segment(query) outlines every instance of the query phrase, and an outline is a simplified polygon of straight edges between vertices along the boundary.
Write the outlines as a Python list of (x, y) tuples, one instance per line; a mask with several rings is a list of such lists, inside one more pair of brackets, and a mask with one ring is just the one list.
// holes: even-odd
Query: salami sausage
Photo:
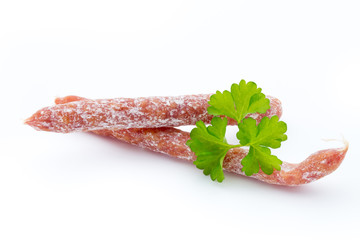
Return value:
[[(195, 155), (185, 143), (190, 137), (189, 133), (172, 127), (162, 127), (160, 119), (165, 119), (160, 117), (163, 113), (161, 108), (153, 109), (162, 113), (149, 112), (149, 114), (156, 118), (155, 125), (161, 127), (153, 128), (147, 127), (143, 120), (137, 123), (138, 128), (133, 128), (119, 124), (111, 124), (107, 121), (105, 127), (100, 122), (96, 128), (91, 124), (83, 126), (67, 128), (63, 126), (59, 127), (53, 126), (54, 116), (66, 116), (67, 109), (70, 105), (70, 110), (79, 108), (84, 110), (80, 115), (84, 116), (86, 109), (92, 106), (102, 106), (106, 105), (105, 109), (116, 109), (114, 105), (120, 103), (115, 100), (90, 100), (75, 96), (70, 96), (63, 98), (58, 98), (55, 100), (56, 106), (60, 106), (59, 111), (63, 113), (45, 118), (50, 122), (43, 121), (42, 117), (46, 115), (40, 111), (27, 121), (27, 123), (41, 130), (68, 132), (76, 130), (90, 131), (99, 135), (112, 137), (125, 142), (157, 152), (163, 153), (173, 157), (192, 162), (197, 159)], [(270, 184), (293, 186), (309, 183), (319, 179), (331, 173), (337, 169), (343, 160), (348, 149), (348, 145), (345, 141), (344, 148), (328, 149), (319, 151), (311, 155), (301, 163), (295, 164), (283, 162), (280, 172), (276, 170), (270, 176), (261, 171), (251, 177)], [(188, 104), (192, 104), (193, 122), (186, 121), (184, 116), (177, 115), (178, 124), (193, 124), (198, 120), (202, 120), (208, 123), (212, 117), (205, 114), (207, 108), (201, 105), (200, 102), (206, 107), (209, 95), (197, 95), (189, 98)], [(225, 171), (243, 175), (241, 161), (247, 154), (248, 150), (241, 148), (235, 148), (229, 150), (223, 162), (223, 167)], [(264, 116), (275, 115), (282, 115), (281, 102), (274, 98), (270, 98), (272, 107), (267, 113), (263, 114), (253, 115), (258, 121)], [(184, 106), (181, 106), (178, 98), (169, 98), (166, 100), (157, 98), (163, 106), (169, 105), (175, 112), (184, 111)], [(146, 102), (156, 98), (144, 98), (141, 100), (130, 99), (132, 106), (136, 106), (135, 101)], [(75, 123), (75, 118), (70, 121), (63, 120), (64, 125), (70, 122)], [(131, 109), (123, 107), (130, 117)], [(106, 114), (102, 108), (100, 116)], [(52, 111), (53, 107), (45, 109), (47, 111)], [(180, 104), (180, 106), (172, 106), (173, 103)], [(202, 111), (194, 111), (198, 108), (202, 109)], [(170, 122), (174, 123), (172, 116)], [(183, 96), (180, 98), (187, 98)], [(169, 104), (165, 103), (167, 100)]]
[[(173, 127), (185, 125), (194, 125), (199, 119), (209, 124), (213, 116), (207, 113), (208, 102), (211, 94), (201, 94), (199, 95), (188, 95), (173, 97), (158, 97), (124, 98), (91, 100), (75, 96), (70, 96), (55, 100), (58, 105), (42, 108), (24, 122), (38, 130), (66, 133), (77, 131), (89, 131), (103, 129), (110, 129), (115, 128), (119, 129), (134, 128), (146, 128)], [(248, 115), (260, 122), (261, 117), (277, 115), (280, 117), (282, 113), (281, 103), (278, 99), (268, 96), (271, 108), (264, 114), (252, 114)], [(229, 119), (229, 124), (233, 125), (237, 124), (235, 120)]]
[[(348, 143), (345, 142), (344, 147), (340, 148), (322, 150), (312, 154), (305, 160), (297, 164), (283, 162), (280, 171), (274, 170), (273, 174), (267, 175), (260, 170), (260, 172), (251, 176), (251, 177), (267, 183), (279, 185), (293, 186), (305, 184), (319, 179), (331, 173), (337, 169), (342, 162), (348, 149)], [(153, 128), (131, 129), (106, 129), (94, 131), (95, 134), (112, 137), (122, 141), (157, 152), (163, 153), (173, 157), (189, 161), (196, 161), (195, 155), (185, 143), (190, 137), (189, 133), (175, 128), (168, 127), (166, 128)], [(247, 154), (248, 150), (241, 148), (232, 148), (226, 155), (223, 163), (223, 167), (225, 171), (243, 175), (241, 161)]]

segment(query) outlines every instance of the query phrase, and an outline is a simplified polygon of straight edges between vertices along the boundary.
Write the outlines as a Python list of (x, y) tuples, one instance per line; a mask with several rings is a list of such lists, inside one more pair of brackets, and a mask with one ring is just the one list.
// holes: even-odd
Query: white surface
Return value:
[[(1, 0), (0, 5), (0, 97), (1, 115), (0, 156), (0, 239), (221, 239), (289, 239), (359, 239), (360, 209), (360, 172), (359, 134), (360, 26), (359, 1), (113, 1), (19, 1)], [(91, 98), (129, 97), (205, 93), (228, 89), (233, 82), (243, 79), (257, 82), (264, 92), (282, 99), (284, 109), (283, 120), (288, 123), (288, 140), (277, 153), (284, 161), (299, 162), (318, 149), (341, 146), (340, 142), (322, 142), (323, 137), (341, 139), (343, 135), (351, 144), (344, 163), (332, 174), (318, 181), (305, 186), (290, 188), (273, 186), (243, 177), (228, 174), (222, 184), (215, 183), (190, 164), (115, 141), (80, 133), (63, 135), (36, 131), (21, 122), (39, 108), (53, 104), (54, 97), (74, 94)]]

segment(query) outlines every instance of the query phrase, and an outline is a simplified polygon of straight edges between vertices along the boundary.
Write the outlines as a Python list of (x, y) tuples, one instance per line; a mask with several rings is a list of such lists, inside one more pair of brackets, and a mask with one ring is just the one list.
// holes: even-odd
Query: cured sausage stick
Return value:
[[(309, 183), (319, 179), (335, 171), (341, 164), (348, 150), (348, 143), (344, 141), (344, 148), (339, 148), (322, 150), (312, 154), (305, 160), (297, 164), (283, 162), (280, 171), (275, 170), (272, 175), (267, 175), (260, 170), (260, 172), (251, 176), (251, 177), (270, 184), (293, 186)], [(149, 128), (127, 129), (104, 129), (93, 131), (92, 132), (99, 135), (112, 137), (125, 142), (154, 151), (166, 154), (170, 156), (192, 162), (196, 160), (196, 156), (185, 143), (190, 139), (190, 133), (171, 127), (163, 127), (161, 128)], [(223, 162), (223, 167), (225, 171), (243, 175), (241, 161), (247, 154), (248, 150), (241, 148), (234, 148), (229, 150)], [(62, 103), (80, 100), (76, 97), (70, 96), (71, 97), (60, 98), (56, 99), (56, 103)]]
[[(270, 184), (293, 186), (309, 183), (319, 179), (331, 173), (336, 170), (343, 160), (348, 149), (348, 145), (346, 142), (343, 148), (321, 150), (311, 155), (303, 162), (295, 164), (283, 162), (280, 171), (275, 170), (272, 175), (267, 175), (260, 170), (260, 172), (251, 176), (251, 177)], [(195, 161), (196, 157), (185, 142), (190, 139), (190, 133), (171, 127), (164, 127), (162, 128), (149, 128), (127, 129), (106, 129), (93, 131), (93, 133), (104, 136), (109, 136), (128, 143), (154, 151), (162, 153), (181, 159), (189, 161)], [(242, 148), (234, 148), (229, 150), (223, 162), (223, 167), (225, 171), (246, 176), (241, 170), (242, 169), (241, 160), (247, 155), (248, 151)]]
[[(211, 122), (212, 116), (207, 113), (208, 102), (211, 94), (201, 94), (199, 95), (188, 95), (173, 97), (158, 97), (124, 98), (91, 100), (75, 96), (70, 96), (56, 100), (58, 105), (42, 108), (24, 122), (38, 130), (66, 133), (76, 131), (89, 131), (103, 129), (110, 129), (115, 128), (119, 129), (134, 128), (144, 128), (173, 127), (185, 125), (194, 125), (198, 120), (202, 120), (207, 124)], [(270, 100), (270, 109), (264, 114), (260, 114), (256, 113), (248, 115), (260, 122), (261, 117), (277, 115), (280, 117), (282, 113), (281, 103), (278, 99), (268, 96)], [(235, 120), (229, 118), (229, 124), (233, 125), (237, 124)], [(70, 102), (65, 100), (73, 100)]]

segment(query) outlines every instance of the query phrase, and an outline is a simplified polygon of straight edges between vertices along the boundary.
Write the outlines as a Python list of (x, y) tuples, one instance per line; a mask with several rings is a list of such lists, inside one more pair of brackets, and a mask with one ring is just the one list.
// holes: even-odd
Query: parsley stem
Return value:
[(236, 145), (231, 145), (230, 144), (231, 148), (243, 147), (245, 145), (238, 144)]

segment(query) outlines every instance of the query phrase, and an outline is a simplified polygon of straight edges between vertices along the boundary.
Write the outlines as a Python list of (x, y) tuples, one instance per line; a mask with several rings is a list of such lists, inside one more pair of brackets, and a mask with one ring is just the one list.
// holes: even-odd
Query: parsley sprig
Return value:
[[(243, 166), (242, 170), (248, 176), (259, 172), (260, 168), (266, 174), (271, 175), (274, 169), (280, 170), (282, 161), (272, 154), (270, 148), (280, 148), (281, 142), (287, 139), (285, 133), (287, 129), (286, 123), (279, 120), (278, 116), (274, 116), (270, 118), (264, 117), (257, 126), (256, 120), (252, 118), (245, 118), (245, 116), (251, 113), (265, 113), (270, 107), (270, 102), (261, 91), (254, 82), (248, 82), (241, 80), (239, 84), (232, 84), (230, 92), (226, 90), (222, 92), (218, 91), (210, 97), (209, 106), (207, 110), (209, 114), (214, 115), (210, 125), (206, 127), (203, 121), (198, 121), (195, 128), (190, 132), (190, 139), (187, 144), (198, 158), (194, 162), (197, 168), (202, 169), (205, 175), (209, 175), (213, 181), (221, 182), (224, 180), (223, 165), (223, 161), (227, 153), (231, 148), (240, 147), (249, 147), (249, 154), (240, 162)], [(236, 145), (228, 144), (225, 137), (226, 127), (228, 122), (227, 118), (219, 116), (224, 116), (237, 120), (239, 130), (236, 135), (240, 143)]]

